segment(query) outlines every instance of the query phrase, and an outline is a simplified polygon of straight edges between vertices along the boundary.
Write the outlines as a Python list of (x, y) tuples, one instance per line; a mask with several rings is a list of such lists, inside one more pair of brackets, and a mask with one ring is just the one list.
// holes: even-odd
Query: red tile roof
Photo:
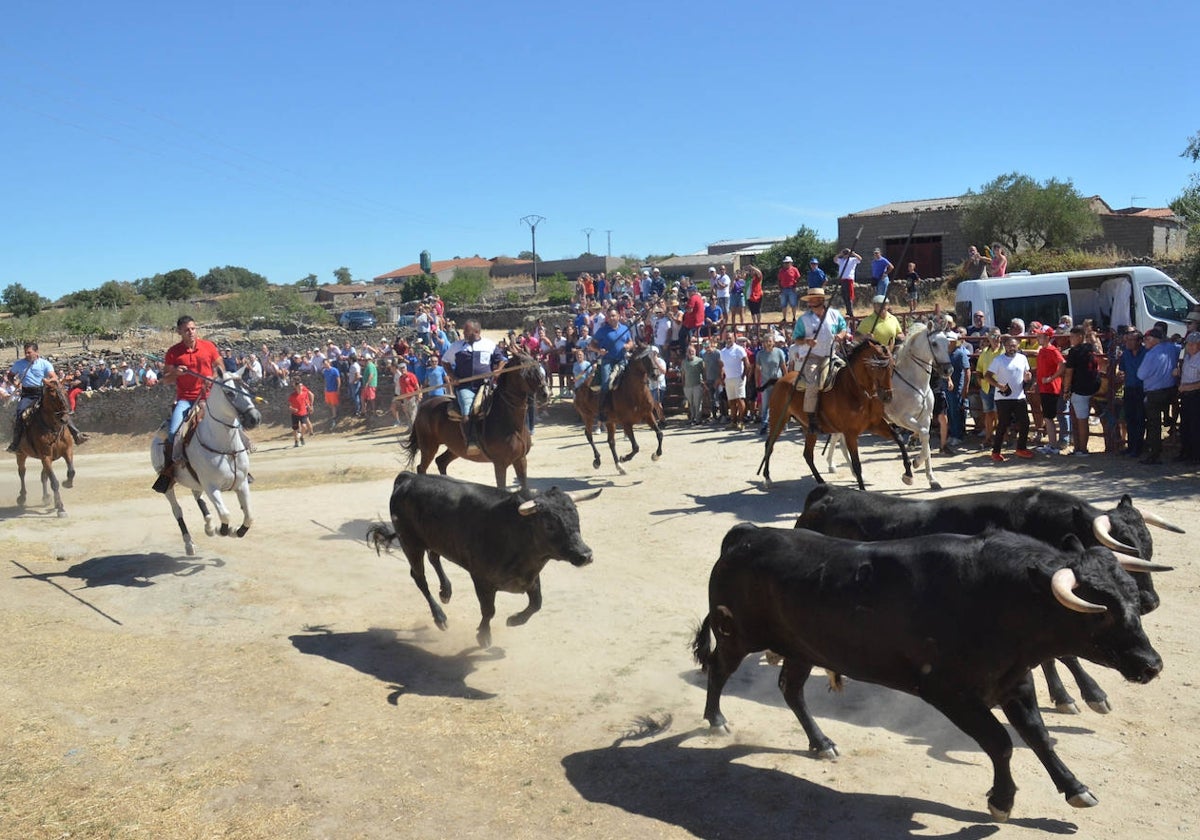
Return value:
[[(467, 268), (490, 269), (492, 264), (490, 260), (475, 256), (470, 258), (466, 258), (436, 261), (432, 261), (431, 270), (434, 274), (458, 268)], [(419, 263), (414, 263), (376, 277), (376, 281), (381, 281), (398, 279), (422, 275), (422, 271)]]

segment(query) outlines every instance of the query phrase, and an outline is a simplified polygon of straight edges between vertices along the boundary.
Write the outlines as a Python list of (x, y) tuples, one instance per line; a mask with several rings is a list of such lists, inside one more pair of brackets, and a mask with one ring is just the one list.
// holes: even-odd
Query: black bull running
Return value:
[(1004, 821), (1012, 810), (1016, 787), (1010, 772), (1011, 738), (990, 710), (997, 705), (1045, 767), (1059, 791), (1077, 808), (1098, 802), (1055, 754), (1036, 703), (1030, 668), (1048, 658), (1075, 655), (1116, 669), (1128, 680), (1144, 684), (1159, 674), (1163, 663), (1141, 628), (1137, 587), (1108, 548), (1084, 548), (1074, 536), (1066, 537), (1061, 548), (1009, 532), (870, 543), (829, 538), (804, 529), (772, 529), (740, 524), (728, 532), (710, 577), (708, 613), (694, 639), (694, 657), (709, 672), (705, 717), (714, 728), (726, 725), (719, 701), (725, 683), (747, 653), (771, 649), (784, 658), (779, 683), (784, 698), (808, 734), (811, 749), (824, 757), (836, 756), (836, 746), (817, 726), (806, 706), (802, 688), (814, 666), (918, 696), (935, 707), (980, 745), (993, 764), (993, 783), (987, 799), (993, 817)]

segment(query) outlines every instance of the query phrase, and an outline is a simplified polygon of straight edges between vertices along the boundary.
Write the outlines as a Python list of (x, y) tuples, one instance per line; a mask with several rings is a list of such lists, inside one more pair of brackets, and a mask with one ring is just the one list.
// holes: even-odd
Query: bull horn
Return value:
[(1072, 568), (1062, 568), (1054, 573), (1051, 580), (1051, 589), (1055, 598), (1066, 608), (1081, 613), (1103, 613), (1107, 611), (1107, 607), (1089, 602), (1074, 594), (1073, 589), (1079, 584)]
[(564, 494), (574, 502), (577, 503), (594, 499), (601, 494), (603, 488), (598, 488), (593, 490), (585, 490), (569, 491)]
[(1113, 552), (1121, 566), (1126, 571), (1132, 573), (1144, 573), (1173, 571), (1174, 567), (1153, 563), (1142, 559), (1142, 558), (1129, 555), (1118, 552)]
[(1145, 523), (1149, 525), (1153, 525), (1163, 529), (1177, 533), (1186, 533), (1182, 528), (1166, 520), (1154, 513), (1139, 510)]
[(1099, 515), (1093, 521), (1093, 532), (1098, 541), (1103, 545), (1115, 551), (1121, 551), (1136, 555), (1140, 554), (1137, 548), (1125, 544), (1115, 539), (1111, 533), (1111, 519), (1106, 515)]
[(537, 498), (523, 502), (518, 508), (519, 515), (524, 516), (532, 515), (537, 512), (538, 502)]

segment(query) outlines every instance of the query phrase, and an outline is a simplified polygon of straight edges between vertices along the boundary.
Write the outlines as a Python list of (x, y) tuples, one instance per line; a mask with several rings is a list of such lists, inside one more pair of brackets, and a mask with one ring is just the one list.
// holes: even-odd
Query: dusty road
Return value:
[[(1013, 762), (1019, 792), (1011, 822), (997, 827), (986, 814), (990, 767), (977, 747), (921, 701), (861, 683), (837, 698), (810, 681), (808, 699), (843, 756), (833, 764), (809, 757), (806, 738), (776, 692), (776, 669), (749, 658), (729, 685), (724, 706), (733, 734), (712, 736), (702, 721), (703, 685), (687, 646), (704, 609), (707, 577), (725, 530), (741, 520), (790, 527), (811, 484), (796, 446), (783, 446), (772, 465), (777, 487), (766, 494), (753, 476), (762, 450), (753, 434), (672, 427), (657, 465), (643, 452), (620, 477), (607, 461), (597, 472), (571, 414), (555, 406), (539, 427), (529, 466), (534, 487), (605, 487), (601, 498), (580, 507), (583, 535), (597, 559), (582, 570), (553, 562), (542, 575), (546, 607), (523, 628), (494, 623), (494, 649), (475, 648), (478, 609), (466, 575), (455, 567), (449, 631), (437, 631), (400, 555), (378, 557), (362, 540), (368, 525), (385, 515), (391, 481), (403, 464), (393, 434), (318, 435), (298, 451), (281, 429), (256, 433), (254, 525), (245, 539), (203, 537), (194, 507), (184, 505), (198, 542), (198, 557), (187, 559), (165, 501), (153, 494), (144, 441), (105, 441), (79, 449), (77, 487), (66, 492), (67, 520), (39, 506), (17, 511), (14, 466), (0, 472), (0, 622), (7, 642), (0, 651), (0, 838), (372, 838), (417, 837), (721, 838), (1040, 837), (1047, 833), (1094, 838), (1180, 838), (1200, 834), (1200, 651), (1200, 578), (1194, 549), (1200, 488), (1195, 475), (1170, 479), (1108, 458), (1047, 460), (994, 467), (979, 454), (937, 461), (946, 494), (1017, 481), (1071, 489), (1098, 503), (1129, 493), (1192, 529), (1188, 538), (1155, 530), (1158, 559), (1179, 566), (1158, 583), (1164, 606), (1145, 620), (1166, 669), (1150, 686), (1125, 685), (1116, 673), (1094, 668), (1115, 707), (1110, 716), (1046, 714), (1061, 757), (1101, 800), (1097, 808), (1075, 811), (1063, 801), (1030, 751), (1020, 745)], [(873, 489), (926, 494), (899, 484), (899, 463), (879, 445), (866, 446), (864, 470)], [(491, 466), (457, 463), (452, 474), (488, 483)], [(525, 598), (501, 594), (498, 618), (521, 609)]]

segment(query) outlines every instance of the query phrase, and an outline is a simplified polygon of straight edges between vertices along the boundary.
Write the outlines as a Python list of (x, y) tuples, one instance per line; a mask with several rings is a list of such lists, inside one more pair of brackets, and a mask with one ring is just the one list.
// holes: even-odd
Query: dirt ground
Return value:
[[(254, 525), (244, 539), (203, 536), (197, 511), (185, 503), (199, 555), (188, 559), (165, 500), (151, 492), (146, 439), (99, 439), (79, 449), (77, 486), (65, 492), (66, 520), (40, 505), (18, 510), (15, 468), (0, 472), (0, 628), (8, 640), (0, 654), (0, 838), (498, 838), (1036, 837), (1047, 833), (1092, 838), (1179, 838), (1200, 834), (1200, 653), (1193, 641), (1200, 622), (1200, 571), (1184, 537), (1156, 530), (1157, 558), (1179, 568), (1158, 578), (1163, 606), (1144, 621), (1166, 664), (1162, 676), (1147, 686), (1125, 685), (1115, 672), (1093, 669), (1111, 697), (1113, 713), (1064, 716), (1042, 705), (1061, 757), (1101, 800), (1096, 809), (1072, 810), (1023, 744), (1015, 750), (1016, 808), (1007, 825), (991, 823), (985, 804), (991, 768), (975, 744), (919, 700), (858, 682), (831, 696), (817, 677), (808, 683), (808, 699), (842, 754), (837, 762), (818, 761), (775, 687), (776, 668), (747, 658), (725, 692), (731, 735), (710, 734), (701, 717), (705, 688), (687, 647), (706, 606), (706, 581), (725, 530), (741, 520), (790, 528), (811, 484), (797, 444), (783, 443), (773, 462), (776, 487), (767, 493), (754, 475), (762, 449), (755, 434), (671, 425), (661, 462), (650, 462), (647, 431), (638, 435), (643, 451), (620, 477), (609, 459), (596, 471), (572, 412), (557, 402), (541, 420), (528, 467), (534, 487), (605, 488), (600, 498), (580, 506), (583, 534), (597, 560), (582, 570), (552, 562), (543, 573), (544, 609), (522, 628), (495, 621), (493, 649), (475, 646), (478, 607), (465, 571), (448, 566), (455, 588), (448, 632), (437, 631), (400, 555), (377, 556), (362, 539), (368, 526), (385, 516), (392, 479), (405, 466), (393, 431), (315, 436), (299, 450), (281, 428), (255, 433)], [(1115, 502), (1125, 491), (1196, 533), (1197, 476), (1173, 477), (1113, 458), (1049, 458), (994, 467), (979, 453), (936, 460), (945, 494), (1022, 482), (1072, 490), (1096, 502)], [(871, 488), (908, 496), (929, 494), (922, 479), (906, 489), (892, 451), (868, 442), (863, 466)], [(455, 462), (452, 475), (490, 483), (491, 466)], [(524, 597), (500, 594), (498, 619), (524, 607)], [(851, 481), (845, 467), (830, 480)]]

